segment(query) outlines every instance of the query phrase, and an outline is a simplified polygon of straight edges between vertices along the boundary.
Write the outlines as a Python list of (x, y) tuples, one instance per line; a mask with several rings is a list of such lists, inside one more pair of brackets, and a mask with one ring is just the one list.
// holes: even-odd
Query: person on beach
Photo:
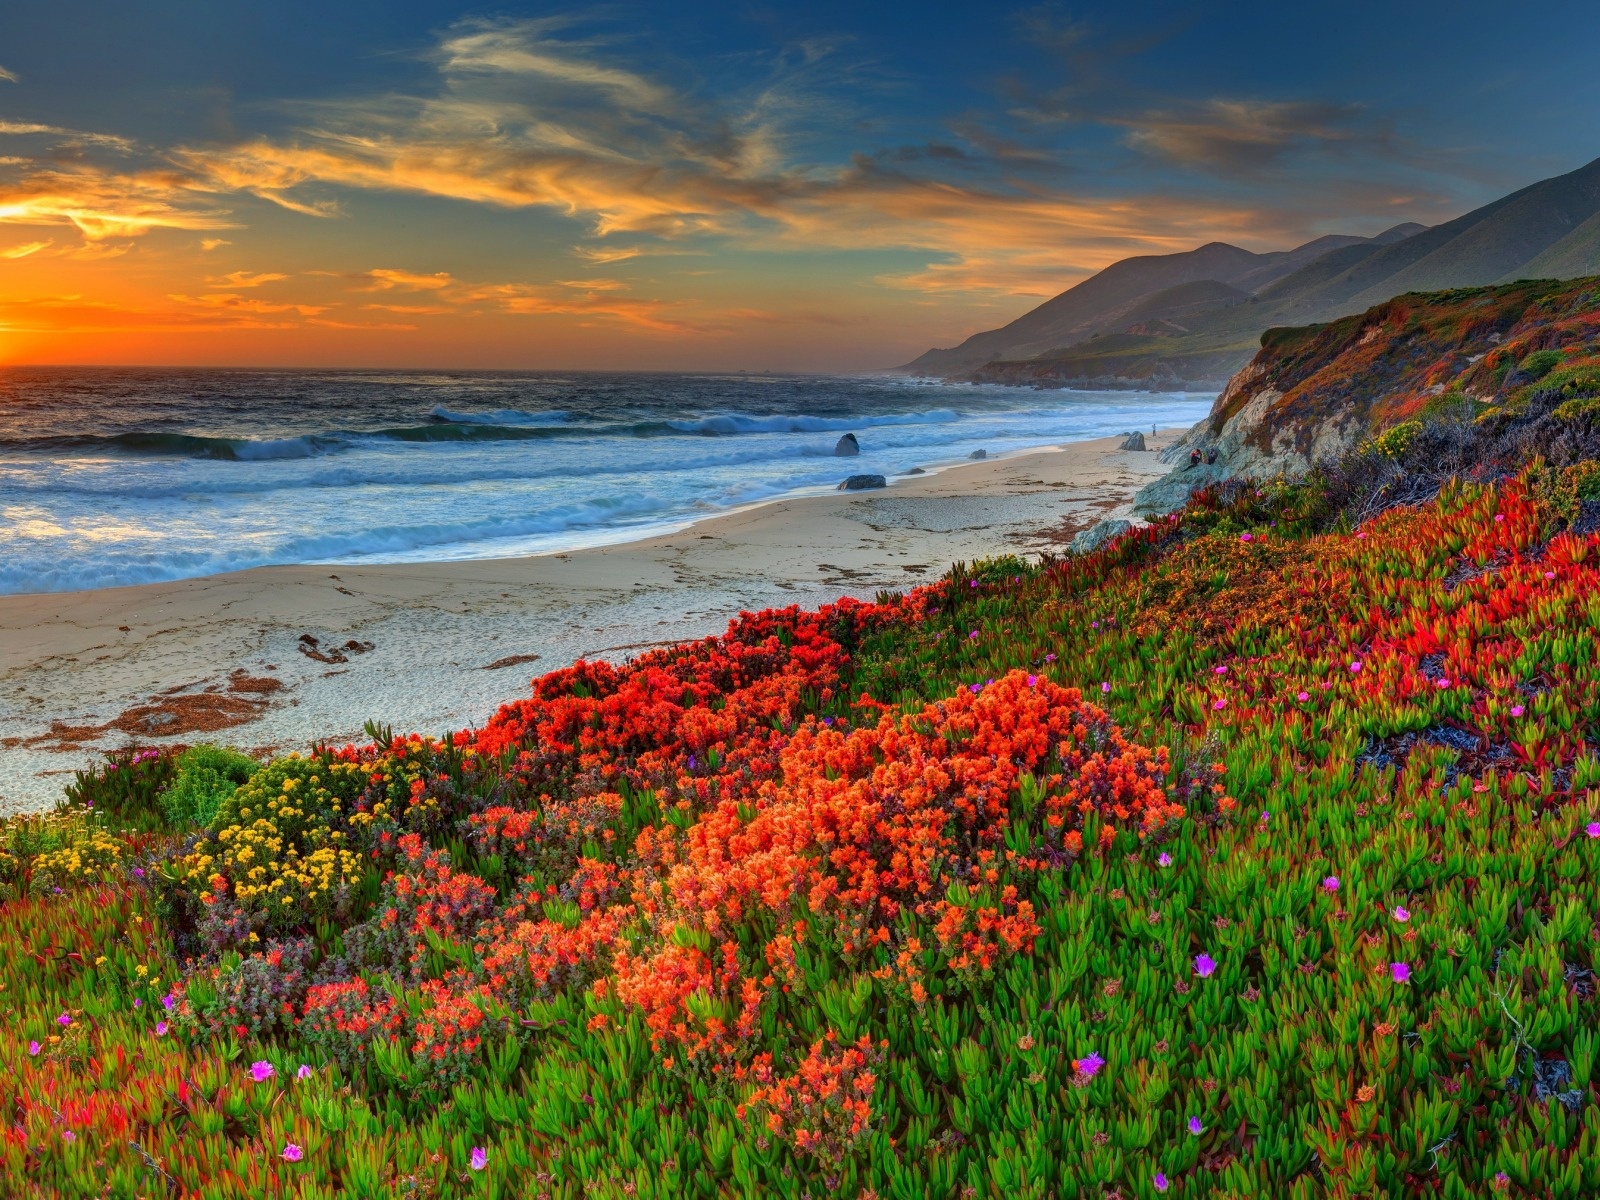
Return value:
[(1196, 448), (1191, 451), (1189, 458), (1189, 465), (1188, 469), (1192, 469), (1201, 464), (1201, 452)]

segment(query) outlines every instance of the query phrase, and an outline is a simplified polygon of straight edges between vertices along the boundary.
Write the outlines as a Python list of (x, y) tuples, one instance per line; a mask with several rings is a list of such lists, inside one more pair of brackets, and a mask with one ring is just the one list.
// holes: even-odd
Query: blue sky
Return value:
[(1326, 232), (1374, 233), (1402, 220), (1437, 221), (1598, 156), (1594, 6), (1413, 3), (988, 5), (698, 3), (471, 7), (439, 3), (56, 3), (0, 17), (0, 360), (851, 369), (883, 365), (1006, 320), (1117, 258), (1227, 240), (1256, 250), (1283, 248)]

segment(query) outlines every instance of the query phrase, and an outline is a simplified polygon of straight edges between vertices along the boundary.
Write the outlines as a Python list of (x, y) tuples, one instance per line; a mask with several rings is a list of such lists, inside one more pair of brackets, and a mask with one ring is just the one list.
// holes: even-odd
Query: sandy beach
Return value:
[(799, 497), (723, 514), (648, 540), (536, 557), (393, 565), (272, 567), (139, 587), (0, 597), (0, 812), (49, 807), (73, 772), (104, 750), (128, 743), (168, 744), (216, 741), (259, 753), (302, 748), (316, 738), (356, 740), (369, 717), (404, 730), (438, 733), (482, 723), (500, 703), (521, 694), (529, 677), (583, 658), (623, 659), (653, 646), (719, 632), (738, 611), (796, 603), (810, 607), (846, 595), (864, 598), (936, 578), (952, 563), (1001, 554), (1064, 551), (1073, 534), (1106, 517), (1125, 515), (1136, 488), (1165, 470), (1155, 454), (1182, 432), (1164, 429), (1145, 453), (1119, 451), (1117, 438), (1083, 442), (894, 479), (886, 490)]

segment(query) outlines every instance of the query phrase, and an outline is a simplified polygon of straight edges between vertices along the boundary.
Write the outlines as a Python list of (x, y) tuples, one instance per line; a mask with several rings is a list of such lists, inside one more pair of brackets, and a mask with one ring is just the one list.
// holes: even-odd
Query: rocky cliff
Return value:
[[(1600, 276), (1566, 281), (1536, 280), (1491, 287), (1402, 295), (1359, 314), (1324, 324), (1267, 330), (1255, 357), (1228, 382), (1209, 415), (1162, 455), (1177, 469), (1143, 489), (1136, 501), (1138, 512), (1159, 513), (1176, 509), (1197, 487), (1229, 477), (1262, 478), (1303, 475), (1317, 462), (1339, 456), (1387, 427), (1452, 407), (1478, 416), (1498, 405), (1515, 404), (1531, 387), (1565, 387), (1600, 370)], [(1194, 452), (1202, 457), (1199, 467), (1188, 466)]]

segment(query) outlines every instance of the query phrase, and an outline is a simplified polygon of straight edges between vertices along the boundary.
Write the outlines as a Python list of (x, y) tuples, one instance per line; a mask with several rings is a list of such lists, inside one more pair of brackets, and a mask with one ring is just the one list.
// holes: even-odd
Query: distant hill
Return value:
[[(1402, 224), (1372, 239), (1335, 235), (1287, 251), (1258, 255), (1218, 242), (1181, 254), (1132, 258), (1118, 262), (1003, 327), (974, 335), (955, 348), (928, 351), (901, 370), (976, 381), (1051, 386), (1195, 386), (1217, 384), (1252, 358), (1265, 328), (1331, 321), (1410, 291), (1481, 286), (1527, 278), (1570, 278), (1600, 271), (1600, 159), (1568, 174), (1538, 182), (1437, 227)], [(1213, 285), (1207, 296), (1192, 292), (1182, 306), (1172, 288), (1205, 283)]]
[[(1266, 330), (1255, 357), (1229, 381), (1209, 415), (1162, 456), (1179, 470), (1143, 489), (1138, 502), (1143, 512), (1166, 512), (1180, 505), (1194, 487), (1225, 478), (1299, 475), (1320, 459), (1334, 457), (1377, 432), (1441, 405), (1455, 405), (1477, 416), (1540, 387), (1587, 395), (1600, 387), (1600, 276), (1569, 280), (1528, 280), (1482, 288), (1404, 294), (1362, 312), (1320, 325)], [(1216, 461), (1188, 468), (1189, 453), (1196, 450)]]

